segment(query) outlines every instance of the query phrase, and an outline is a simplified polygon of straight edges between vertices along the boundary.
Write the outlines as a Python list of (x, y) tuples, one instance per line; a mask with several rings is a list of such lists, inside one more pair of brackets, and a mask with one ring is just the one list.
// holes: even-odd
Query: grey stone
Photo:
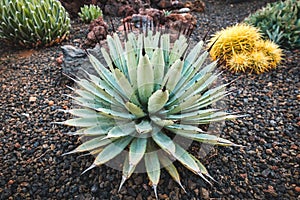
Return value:
[(97, 58), (98, 59), (104, 64), (106, 64), (105, 63), (100, 50), (100, 45), (97, 44), (93, 49), (87, 49), (86, 51), (80, 48), (70, 45), (66, 45), (62, 46), (63, 58), (62, 72), (67, 75), (73, 77), (77, 77), (81, 78), (86, 76), (86, 75), (85, 71), (91, 74), (96, 74), (96, 72), (91, 64), (87, 55), (87, 52), (91, 54)]

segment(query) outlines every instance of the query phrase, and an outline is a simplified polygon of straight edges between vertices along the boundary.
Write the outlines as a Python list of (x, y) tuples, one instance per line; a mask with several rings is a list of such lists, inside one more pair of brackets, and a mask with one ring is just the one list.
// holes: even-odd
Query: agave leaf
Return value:
[(166, 105), (169, 109), (169, 107), (174, 105), (183, 100), (186, 99), (187, 96), (191, 94), (198, 88), (205, 83), (206, 80), (210, 78), (212, 74), (211, 73), (207, 73), (209, 74), (206, 74), (199, 79), (193, 82), (194, 83), (190, 85), (190, 87), (185, 86), (185, 88), (178, 91), (178, 93), (171, 97), (170, 98), (170, 99)]
[(199, 82), (195, 83), (195, 85), (188, 89), (184, 94), (179, 97), (179, 101), (181, 101), (186, 98), (188, 98), (196, 94), (200, 94), (204, 91), (208, 89), (218, 78), (219, 75), (212, 75), (203, 83), (199, 84)]
[(129, 150), (129, 165), (136, 166), (140, 161), (143, 157), (145, 153), (147, 145), (147, 138), (136, 138), (131, 142)]
[(186, 84), (185, 82), (178, 91), (177, 97), (183, 96), (181, 95), (186, 92), (189, 88), (194, 87), (194, 88), (198, 88), (200, 86), (195, 87), (195, 83), (201, 82), (202, 84), (200, 84), (201, 86), (204, 82), (202, 81), (205, 81), (212, 76), (213, 73), (211, 72), (216, 68), (217, 64), (217, 61), (216, 61), (209, 64), (203, 68), (198, 72), (194, 75), (189, 78)]
[(195, 63), (193, 63), (188, 69), (187, 67), (183, 73), (182, 77), (177, 85), (174, 90), (174, 93), (177, 93), (183, 86), (187, 84), (188, 80), (189, 82), (199, 70), (202, 66), (204, 62), (207, 58), (209, 55), (209, 54), (206, 50), (205, 52), (201, 54), (201, 56), (197, 59)]
[(74, 133), (71, 135), (76, 135), (93, 136), (104, 135), (108, 133), (108, 131), (114, 127), (115, 123), (114, 121), (106, 121), (108, 122), (103, 122), (103, 124), (102, 125), (98, 125), (87, 128), (85, 128), (78, 130)]
[(182, 68), (183, 68), (184, 61), (180, 59), (178, 59), (173, 63), (167, 72), (163, 80), (163, 84), (161, 85), (165, 85), (168, 91), (172, 92), (177, 84), (181, 77)]
[(172, 64), (178, 59), (180, 58), (187, 47), (189, 45), (186, 42), (187, 40), (185, 36), (181, 35), (180, 35), (178, 39), (174, 42), (173, 48), (171, 50), (169, 57), (170, 57), (169, 59), (169, 63)]
[(178, 183), (185, 193), (186, 193), (186, 191), (182, 184), (181, 183), (179, 174), (176, 168), (173, 164), (171, 160), (166, 156), (162, 154), (159, 154), (159, 159), (161, 164), (167, 171), (176, 182)]
[(150, 133), (152, 131), (152, 127), (150, 122), (148, 120), (144, 119), (140, 122), (141, 123), (135, 124), (136, 130), (139, 134), (143, 134)]
[(63, 122), (54, 122), (57, 124), (61, 124), (70, 126), (83, 127), (89, 127), (102, 124), (107, 123), (107, 118), (97, 117), (93, 117), (95, 118), (76, 118), (67, 120)]
[[(131, 40), (128, 40), (125, 44), (126, 54), (125, 56), (127, 64), (129, 77), (130, 82), (134, 89), (138, 88), (137, 87), (137, 66), (138, 62), (137, 58), (136, 53), (134, 50), (134, 48)], [(129, 36), (128, 37), (129, 39)]]
[(129, 123), (118, 125), (109, 130), (109, 131), (106, 137), (104, 138), (117, 138), (130, 135), (135, 132), (135, 123), (133, 122), (129, 122)]
[(203, 133), (205, 132), (196, 126), (184, 124), (175, 124), (170, 126), (164, 127), (171, 131), (176, 133), (176, 131), (180, 131), (190, 133), (199, 133), (199, 132)]
[(185, 64), (183, 68), (183, 74), (185, 74), (185, 73), (196, 60), (199, 56), (197, 55), (199, 55), (204, 43), (202, 40), (198, 42), (189, 53), (186, 58), (185, 60)]
[(114, 68), (112, 64), (113, 60), (112, 62), (111, 58), (105, 48), (102, 47), (101, 50), (101, 54), (102, 52), (103, 57), (105, 60), (107, 64), (108, 65), (111, 72), (115, 69)]
[(142, 109), (142, 108), (133, 103), (129, 102), (126, 102), (125, 104), (125, 108), (131, 113), (133, 114), (138, 118), (144, 117), (146, 114)]
[(168, 114), (172, 114), (180, 112), (185, 109), (193, 105), (200, 99), (201, 95), (197, 94), (185, 100), (181, 103), (169, 109)]
[(126, 77), (118, 68), (114, 69), (114, 73), (118, 83), (121, 88), (122, 88), (126, 95), (127, 99), (131, 100), (134, 104), (139, 105), (140, 105), (139, 101), (135, 93), (135, 92), (130, 83)]
[(194, 117), (185, 118), (183, 122), (188, 124), (190, 122), (197, 122), (209, 120), (219, 121), (226, 120), (228, 116), (228, 119), (232, 118), (236, 118), (238, 116), (234, 115), (231, 115), (226, 112), (221, 111), (217, 112), (214, 112), (210, 114), (205, 115), (201, 115)]
[(175, 145), (173, 141), (172, 141), (170, 137), (169, 137), (165, 134), (159, 131), (159, 132), (152, 134), (152, 137), (153, 139), (160, 148), (162, 148), (162, 149), (170, 154), (174, 154), (175, 152)]
[(121, 61), (120, 58), (121, 57), (118, 45), (116, 44), (116, 40), (115, 40), (117, 36), (114, 33), (113, 37), (109, 35), (107, 37), (107, 42), (109, 49), (110, 54), (113, 61), (118, 68), (122, 71), (124, 71), (124, 69)]
[(128, 78), (128, 70), (126, 66), (126, 62), (125, 60), (124, 53), (123, 55), (124, 50), (121, 43), (120, 39), (117, 33), (115, 33), (114, 32), (113, 37), (115, 43), (116, 49), (117, 51), (119, 56), (118, 57), (118, 61), (120, 64), (120, 70), (124, 73), (127, 78)]
[(211, 105), (216, 102), (228, 95), (231, 94), (226, 91), (222, 91), (213, 95), (208, 98), (206, 98), (203, 100), (198, 100), (200, 101), (190, 107), (186, 108), (187, 109), (182, 110), (182, 113), (193, 112), (199, 110), (200, 110), (207, 107), (207, 106)]
[[(227, 114), (226, 116), (218, 117), (213, 118), (204, 120), (204, 119), (196, 121), (199, 123), (197, 124), (207, 124), (209, 123), (222, 121), (227, 120), (232, 120), (242, 116), (237, 115), (233, 115)], [(187, 122), (188, 123), (192, 124), (193, 123)]]
[(108, 102), (108, 103), (116, 105), (120, 105), (121, 104), (114, 99), (116, 98), (114, 98), (107, 93), (103, 90), (101, 88), (97, 88), (89, 82), (87, 80), (82, 79), (76, 83), (85, 89), (85, 90), (98, 97), (104, 101)]
[[(106, 108), (111, 106), (112, 105), (108, 102), (104, 101), (96, 96), (86, 91), (82, 90), (77, 90), (74, 92), (80, 96), (75, 96), (65, 95), (73, 99), (75, 103), (82, 104), (82, 105), (87, 104), (95, 104), (97, 108), (98, 107), (100, 106), (102, 107), (106, 107)], [(117, 104), (116, 107), (118, 107)], [(94, 109), (94, 107), (91, 108)]]
[(194, 134), (180, 131), (176, 131), (176, 135), (177, 134), (183, 137), (189, 138), (196, 141), (203, 143), (212, 144), (210, 145), (228, 146), (241, 146), (236, 144), (235, 144), (230, 141), (219, 137), (214, 135), (208, 134)]
[[(151, 43), (153, 51), (156, 47), (161, 47), (160, 44), (160, 42), (161, 34), (157, 32), (155, 33), (154, 31), (155, 35), (154, 36), (152, 31), (151, 30), (152, 38), (152, 42)], [(153, 53), (152, 55), (151, 59), (153, 57)]]
[(208, 90), (211, 85), (217, 80), (220, 74), (216, 74), (218, 75), (213, 75), (208, 79), (207, 80), (203, 85), (195, 90), (192, 94), (187, 97), (189, 97), (198, 93), (202, 93), (203, 91)]
[(153, 122), (159, 126), (161, 127), (170, 126), (174, 124), (174, 121), (173, 120), (169, 120), (163, 119), (154, 115), (153, 115), (151, 116), (150, 117), (152, 122)]
[[(85, 90), (78, 89), (74, 91), (74, 92), (80, 96), (75, 96), (65, 95), (67, 96), (78, 102), (83, 103), (83, 104), (87, 102), (89, 103), (93, 103), (98, 104), (98, 107), (111, 107), (111, 103), (107, 102), (95, 95)], [(116, 104), (113, 106), (117, 107), (121, 107), (122, 104)]]
[(148, 112), (151, 113), (155, 113), (163, 108), (168, 100), (169, 96), (169, 91), (164, 89), (159, 89), (161, 90), (158, 90), (151, 95), (148, 100)]
[[(170, 45), (170, 35), (168, 34), (163, 34), (161, 37), (161, 47), (163, 51), (164, 57), (165, 66), (169, 63), (169, 59)], [(164, 71), (166, 71), (165, 69)]]
[(145, 159), (145, 163), (146, 169), (149, 179), (152, 183), (152, 186), (154, 190), (156, 198), (158, 199), (157, 192), (157, 186), (159, 181), (160, 175), (160, 166), (159, 159), (157, 153), (158, 152), (148, 152), (147, 154), (146, 152), (144, 159)]
[(214, 61), (204, 67), (198, 72), (195, 74), (191, 80), (195, 79), (194, 80), (200, 79), (198, 78), (206, 74), (214, 71), (218, 64), (218, 61)]
[(132, 46), (132, 47), (136, 54), (140, 51), (139, 50), (137, 44), (137, 38), (133, 32), (130, 32), (128, 35), (128, 42), (130, 42)]
[(124, 112), (115, 111), (110, 109), (102, 108), (97, 108), (96, 110), (100, 112), (103, 115), (109, 118), (115, 119), (119, 119), (130, 120), (135, 119), (135, 116), (131, 114)]
[(200, 119), (202, 120), (203, 119), (211, 119), (227, 116), (228, 114), (228, 113), (223, 111), (219, 111), (217, 112), (213, 112), (212, 114), (205, 116), (201, 115), (194, 118), (192, 118), (196, 120)]
[(153, 67), (154, 65), (154, 83), (159, 84), (161, 84), (163, 79), (164, 73), (165, 62), (164, 60), (163, 49), (159, 48), (156, 48), (151, 59), (151, 63)]
[[(74, 100), (74, 103), (80, 106), (91, 109), (96, 110), (98, 107), (109, 108), (110, 106), (102, 102), (98, 102), (97, 100), (91, 100), (80, 97), (76, 97), (68, 96)], [(99, 114), (101, 114), (100, 112)]]
[(63, 154), (64, 155), (75, 153), (90, 151), (101, 147), (107, 145), (111, 143), (112, 141), (108, 139), (104, 139), (103, 140), (104, 136), (100, 136), (98, 137), (97, 137), (88, 141), (87, 141), (80, 145), (75, 149), (70, 152)]
[(123, 164), (122, 177), (122, 178), (118, 191), (118, 193), (121, 189), (126, 180), (131, 176), (135, 169), (136, 165), (130, 165), (129, 162), (129, 158), (127, 153), (125, 159), (125, 160)]
[(214, 109), (210, 108), (212, 109), (199, 110), (192, 112), (185, 113), (179, 114), (170, 115), (169, 114), (168, 119), (177, 120), (196, 119), (194, 118), (196, 118), (209, 116), (217, 111), (218, 111), (218, 109)]
[(149, 58), (147, 54), (146, 55), (143, 49), (141, 53), (141, 54), (137, 68), (137, 79), (138, 91), (140, 99), (143, 105), (147, 105), (148, 99), (151, 95), (153, 91), (154, 87), (153, 82), (154, 84), (154, 74), (153, 67), (150, 62)]
[(112, 159), (123, 151), (126, 146), (131, 142), (132, 138), (131, 136), (126, 136), (115, 140), (107, 146), (105, 147), (101, 153), (97, 155), (93, 164), (94, 165), (98, 166), (103, 164), (107, 162)]
[(92, 55), (90, 53), (89, 58), (89, 59), (94, 68), (102, 79), (106, 81), (109, 85), (117, 91), (119, 91), (117, 92), (123, 95), (121, 96), (127, 96), (123, 93), (125, 92), (120, 88), (111, 72), (108, 69), (104, 67), (100, 61)]
[(101, 115), (100, 115), (95, 111), (91, 109), (72, 109), (68, 110), (62, 110), (67, 113), (68, 113), (77, 117), (85, 118), (89, 118), (102, 117)]
[(94, 84), (102, 90), (103, 90), (111, 96), (111, 98), (113, 98), (121, 104), (125, 103), (124, 102), (123, 100), (117, 91), (115, 90), (104, 81), (97, 77), (88, 73), (87, 73)]
[[(97, 101), (97, 100), (93, 94), (85, 90), (78, 89), (74, 89), (70, 87), (69, 88), (71, 89), (78, 95), (83, 98), (88, 100), (92, 100)], [(73, 98), (72, 96), (69, 97)], [(102, 101), (101, 98), (100, 101)], [(106, 101), (105, 103), (107, 103)]]
[(153, 46), (152, 42), (153, 44), (152, 36), (152, 32), (149, 31), (147, 36), (144, 37), (144, 46), (146, 53), (149, 57), (150, 58), (152, 58), (153, 50), (154, 50)]
[(213, 95), (219, 93), (223, 91), (225, 91), (226, 87), (230, 84), (225, 84), (221, 85), (217, 87), (210, 89), (203, 94), (200, 99), (201, 101), (212, 96)]
[(196, 174), (202, 173), (197, 164), (188, 152), (185, 150), (179, 145), (175, 143), (174, 142), (175, 146), (175, 150), (176, 149), (175, 153), (174, 153), (171, 155), (175, 158), (187, 168)]
[(78, 158), (80, 158), (86, 156), (93, 155), (94, 156), (100, 153), (103, 149), (102, 148), (98, 148), (98, 149), (88, 151), (90, 152), (88, 153), (82, 154), (77, 157)]
[(144, 34), (139, 34), (137, 38), (136, 54), (138, 57), (137, 61), (138, 60), (139, 61), (142, 55), (141, 53), (143, 45), (144, 45), (143, 42)]
[(203, 175), (203, 174), (207, 176), (213, 180), (214, 181), (215, 181), (209, 174), (207, 170), (203, 164), (196, 158), (192, 155), (191, 156), (197, 164), (200, 170), (201, 171), (198, 175), (204, 179), (205, 181), (211, 185), (212, 185), (209, 180), (206, 179)]

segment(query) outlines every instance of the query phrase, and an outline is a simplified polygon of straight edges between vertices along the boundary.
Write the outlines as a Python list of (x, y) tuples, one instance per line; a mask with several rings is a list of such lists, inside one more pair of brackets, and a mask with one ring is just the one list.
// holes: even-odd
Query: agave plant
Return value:
[(140, 32), (137, 36), (132, 33), (128, 34), (123, 46), (117, 34), (107, 37), (108, 51), (104, 48), (100, 49), (107, 64), (102, 63), (92, 55), (88, 55), (97, 75), (87, 73), (87, 78), (78, 78), (74, 79), (79, 88), (72, 88), (76, 94), (72, 98), (81, 107), (65, 111), (77, 117), (58, 123), (77, 127), (81, 129), (69, 134), (82, 136), (86, 138), (83, 144), (67, 154), (83, 152), (89, 152), (96, 157), (94, 162), (86, 171), (106, 163), (115, 158), (121, 153), (126, 153), (123, 162), (123, 173), (120, 188), (132, 174), (140, 162), (144, 162), (147, 174), (157, 197), (157, 187), (160, 177), (160, 169), (165, 168), (176, 182), (182, 187), (178, 171), (172, 161), (176, 160), (209, 183), (208, 178), (212, 179), (205, 167), (196, 157), (187, 152), (182, 145), (174, 140), (175, 137), (184, 138), (208, 144), (226, 146), (238, 146), (229, 141), (203, 131), (198, 125), (235, 118), (237, 116), (211, 107), (212, 104), (229, 93), (225, 90), (227, 84), (211, 87), (221, 74), (214, 72), (217, 65), (216, 61), (206, 65), (202, 64), (209, 55), (208, 51), (201, 51), (204, 42), (200, 41), (190, 51), (186, 36), (182, 35), (171, 46), (170, 39), (170, 34), (149, 31), (148, 35)]

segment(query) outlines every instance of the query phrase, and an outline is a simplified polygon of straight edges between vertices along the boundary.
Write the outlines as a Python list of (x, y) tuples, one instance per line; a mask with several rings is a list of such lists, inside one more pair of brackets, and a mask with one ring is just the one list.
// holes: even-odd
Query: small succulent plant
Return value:
[(69, 33), (70, 25), (70, 20), (68, 14), (63, 7), (59, 1), (53, 0), (44, 0), (40, 1), (36, 0), (0, 0), (0, 38), (11, 43), (21, 45), (27, 47), (50, 46), (56, 43), (59, 43), (67, 37)]
[(163, 10), (164, 16), (168, 16), (173, 12), (168, 10)]
[(214, 71), (218, 62), (213, 62), (207, 65), (202, 64), (209, 55), (208, 51), (201, 52), (204, 41), (198, 43), (188, 52), (189, 47), (186, 36), (182, 35), (171, 46), (170, 41), (170, 34), (157, 32), (153, 34), (150, 30), (147, 34), (141, 33), (137, 36), (132, 33), (128, 34), (127, 39), (123, 47), (117, 34), (107, 37), (109, 51), (103, 48), (101, 50), (107, 64), (102, 63), (92, 55), (88, 55), (97, 75), (87, 73), (88, 79), (78, 78), (74, 79), (79, 88), (72, 88), (76, 94), (72, 97), (79, 108), (64, 111), (76, 117), (57, 124), (79, 127), (81, 129), (69, 134), (82, 136), (86, 139), (82, 144), (72, 151), (65, 154), (85, 152), (89, 152), (96, 157), (93, 164), (86, 171), (106, 163), (123, 153), (123, 174), (120, 188), (132, 174), (140, 162), (144, 162), (146, 171), (157, 196), (157, 187), (160, 177), (160, 169), (165, 168), (171, 176), (183, 189), (178, 172), (172, 161), (177, 160), (188, 169), (201, 177), (208, 182), (207, 177), (212, 179), (205, 167), (196, 157), (187, 152), (180, 142), (183, 138), (213, 145), (230, 146), (239, 146), (227, 140), (203, 131), (198, 125), (237, 118), (236, 115), (212, 108), (211, 105), (228, 94), (226, 90), (227, 84), (212, 87), (220, 74)]
[(259, 28), (262, 32), (264, 36), (279, 45), (286, 48), (300, 48), (300, 0), (287, 0), (285, 1), (280, 1), (272, 3), (267, 4), (267, 6), (263, 8), (252, 14), (244, 20), (246, 24), (247, 23)]
[[(269, 40), (259, 40), (256, 44), (254, 52), (262, 52), (266, 58), (267, 62), (265, 66), (263, 68), (266, 68), (264, 69), (269, 70), (276, 67), (278, 63), (280, 63), (282, 59), (282, 55), (283, 55), (282, 51), (277, 44)], [(263, 71), (259, 72), (256, 69), (257, 73), (265, 72), (264, 71), (263, 69), (261, 70)], [(250, 58), (253, 58), (253, 56), (250, 56)], [(255, 68), (254, 64), (252, 68)]]
[(98, 17), (102, 16), (102, 12), (100, 8), (100, 7), (90, 4), (92, 5), (84, 5), (84, 6), (80, 8), (80, 12), (78, 14), (81, 19), (84, 23), (89, 23), (93, 20), (97, 19)]
[(237, 72), (244, 72), (248, 71), (258, 73), (262, 73), (276, 67), (278, 63), (280, 63), (282, 55), (282, 50), (274, 43), (268, 40), (263, 40), (261, 35), (258, 29), (250, 25), (246, 24), (237, 24), (217, 32), (210, 40), (210, 45), (215, 43), (210, 52), (211, 58), (214, 60), (219, 60), (219, 62), (223, 62), (230, 71)]
[(213, 37), (210, 40), (209, 46), (213, 44), (215, 41), (215, 43), (210, 52), (210, 54), (213, 60), (219, 59), (224, 60), (229, 60), (232, 56), (234, 54), (238, 54), (242, 53), (251, 52), (254, 47), (256, 42), (261, 38), (261, 34), (260, 34), (258, 29), (252, 26), (245, 24), (236, 24), (238, 25), (231, 26), (224, 29), (215, 33)]

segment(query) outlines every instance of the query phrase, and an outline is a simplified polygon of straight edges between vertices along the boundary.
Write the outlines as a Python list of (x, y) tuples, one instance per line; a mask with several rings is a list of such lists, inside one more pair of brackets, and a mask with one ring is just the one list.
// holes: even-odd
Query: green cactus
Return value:
[(251, 15), (244, 20), (246, 23), (251, 24), (261, 29), (261, 30), (264, 35), (264, 37), (268, 38), (277, 44), (283, 47), (288, 48), (300, 48), (300, 0), (287, 0), (285, 1), (280, 1), (269, 4), (265, 7)]
[(102, 16), (102, 12), (100, 8), (98, 6), (92, 5), (86, 6), (88, 5), (83, 5), (85, 6), (81, 7), (80, 12), (78, 14), (81, 19), (84, 23), (89, 23), (93, 20), (98, 18), (98, 17)]
[(13, 44), (18, 44), (27, 47), (50, 46), (56, 43), (59, 43), (67, 37), (69, 33), (70, 25), (70, 20), (68, 14), (63, 7), (59, 1), (53, 0), (0, 0), (0, 37), (6, 41)]
[(212, 178), (201, 162), (182, 147), (183, 138), (209, 144), (225, 146), (238, 146), (229, 141), (203, 131), (199, 128), (199, 124), (207, 124), (214, 122), (233, 119), (238, 116), (219, 110), (211, 108), (212, 104), (228, 94), (225, 89), (227, 85), (213, 86), (219, 75), (214, 70), (217, 66), (217, 61), (204, 66), (203, 63), (210, 53), (201, 51), (204, 42), (200, 41), (189, 51), (185, 51), (189, 47), (187, 38), (181, 35), (174, 44), (170, 44), (170, 34), (153, 33), (149, 30), (146, 36), (141, 32), (137, 37), (132, 33), (127, 34), (128, 38), (123, 47), (117, 34), (107, 37), (109, 52), (104, 47), (101, 50), (107, 64), (102, 63), (93, 56), (89, 55), (90, 60), (96, 72), (98, 72), (97, 76), (86, 73), (89, 78), (79, 78), (75, 80), (78, 86), (74, 90), (75, 94), (73, 98), (80, 108), (64, 111), (78, 117), (57, 124), (80, 127), (79, 131), (70, 134), (85, 136), (84, 143), (69, 153), (89, 152), (96, 157), (94, 163), (86, 171), (103, 164), (117, 157), (121, 152), (125, 153), (123, 158), (123, 175), (120, 187), (131, 175), (140, 162), (144, 162), (147, 174), (155, 192), (159, 181), (160, 173), (160, 168), (165, 168), (178, 184), (182, 187), (178, 172), (172, 162), (176, 160), (209, 183), (207, 179)]

